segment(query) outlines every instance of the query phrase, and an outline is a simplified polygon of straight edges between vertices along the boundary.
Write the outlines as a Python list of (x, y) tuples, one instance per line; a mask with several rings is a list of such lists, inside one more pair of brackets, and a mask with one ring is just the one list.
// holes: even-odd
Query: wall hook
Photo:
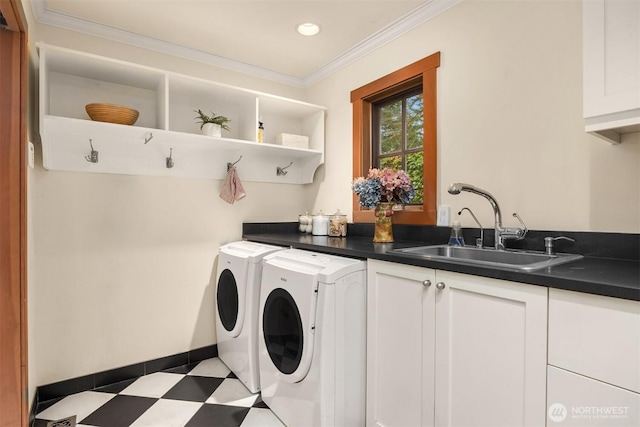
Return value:
[(241, 154), (239, 158), (236, 162), (232, 163), (228, 162), (227, 165), (227, 172), (241, 160), (243, 156)]
[(91, 149), (90, 155), (84, 157), (87, 162), (94, 163), (98, 163), (99, 159), (98, 155), (98, 151), (94, 150), (91, 139), (89, 139), (89, 141)]
[(146, 144), (153, 138), (153, 134), (151, 132), (144, 134), (144, 144)]
[(278, 165), (276, 172), (277, 172), (277, 176), (285, 176), (287, 173), (286, 169), (293, 165), (293, 160), (290, 164), (284, 167), (279, 167)]
[(166, 158), (166, 168), (172, 168), (174, 167), (174, 163), (172, 157), (172, 148), (170, 148), (170, 153), (169, 157)]

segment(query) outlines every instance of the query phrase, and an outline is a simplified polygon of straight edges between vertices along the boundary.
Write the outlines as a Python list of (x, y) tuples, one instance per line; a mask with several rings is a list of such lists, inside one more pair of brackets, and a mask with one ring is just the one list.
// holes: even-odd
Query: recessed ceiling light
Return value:
[(320, 28), (317, 24), (311, 23), (304, 23), (297, 26), (297, 30), (299, 34), (306, 36), (313, 36), (319, 33), (320, 32)]

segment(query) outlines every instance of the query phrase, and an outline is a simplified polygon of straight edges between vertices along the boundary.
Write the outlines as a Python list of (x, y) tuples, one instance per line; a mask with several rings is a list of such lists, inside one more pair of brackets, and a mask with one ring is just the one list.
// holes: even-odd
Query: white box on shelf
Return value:
[(309, 147), (309, 137), (301, 135), (290, 134), (286, 133), (279, 133), (276, 138), (275, 144), (291, 147), (301, 148), (308, 149)]

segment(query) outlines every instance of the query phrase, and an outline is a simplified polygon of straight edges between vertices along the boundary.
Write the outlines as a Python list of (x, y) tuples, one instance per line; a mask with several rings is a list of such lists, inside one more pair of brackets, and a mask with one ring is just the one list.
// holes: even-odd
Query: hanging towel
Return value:
[(246, 196), (246, 194), (238, 176), (236, 168), (232, 166), (228, 171), (223, 186), (220, 197), (228, 203), (232, 204)]

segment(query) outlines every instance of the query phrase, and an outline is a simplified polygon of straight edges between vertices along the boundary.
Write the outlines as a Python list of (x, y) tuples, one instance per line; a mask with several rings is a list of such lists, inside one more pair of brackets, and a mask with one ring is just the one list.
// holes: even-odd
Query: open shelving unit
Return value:
[[(236, 165), (242, 180), (249, 181), (297, 184), (312, 183), (316, 168), (324, 162), (324, 124), (326, 111), (324, 107), (260, 92), (50, 45), (38, 43), (40, 59), (40, 95), (39, 121), (43, 152), (43, 166), (48, 170), (182, 177), (208, 179), (225, 179), (227, 164), (242, 159)], [(100, 102), (125, 105), (139, 111), (139, 118), (133, 126), (91, 121), (85, 111), (85, 104)], [(222, 139), (201, 135), (195, 119), (197, 108), (231, 118), (231, 132), (223, 131)], [(309, 150), (273, 144), (279, 133), (306, 135), (309, 139)], [(258, 121), (265, 122), (264, 143), (256, 142)], [(97, 164), (86, 160), (93, 148), (99, 154)], [(277, 174), (277, 169), (289, 166), (284, 174)], [(173, 167), (167, 167), (167, 157), (172, 159)]]

